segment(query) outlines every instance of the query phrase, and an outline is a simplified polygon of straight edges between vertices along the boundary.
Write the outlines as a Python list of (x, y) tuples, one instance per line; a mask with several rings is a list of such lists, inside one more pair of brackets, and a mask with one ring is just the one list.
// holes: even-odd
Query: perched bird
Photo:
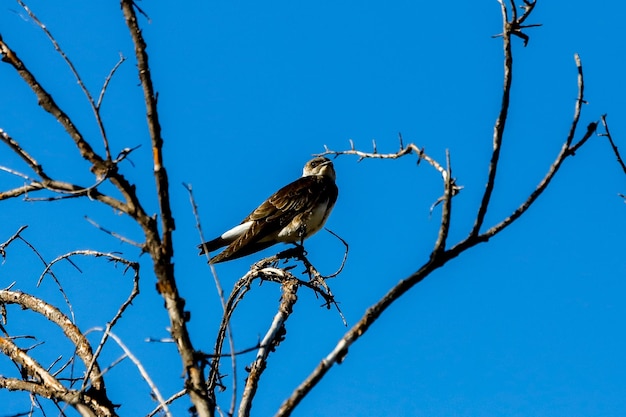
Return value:
[(280, 242), (300, 244), (307, 238), (319, 231), (326, 221), (337, 199), (338, 189), (335, 183), (336, 176), (332, 162), (326, 157), (316, 157), (305, 164), (302, 177), (278, 190), (250, 214), (238, 225), (212, 240), (199, 245), (200, 255), (227, 246), (223, 251), (210, 260), (211, 264), (231, 260), (254, 253)]

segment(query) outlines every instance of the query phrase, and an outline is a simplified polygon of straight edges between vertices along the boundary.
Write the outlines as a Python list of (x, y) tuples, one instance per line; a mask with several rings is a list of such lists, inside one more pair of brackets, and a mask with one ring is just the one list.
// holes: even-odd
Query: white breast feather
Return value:
[[(327, 210), (328, 200), (316, 207), (306, 224), (306, 234), (305, 238), (310, 236), (320, 230), (325, 222), (325, 215)], [(277, 236), (277, 240), (284, 242), (296, 242), (300, 240), (299, 231), (300, 233), (299, 224), (295, 220), (291, 222), (280, 231)]]

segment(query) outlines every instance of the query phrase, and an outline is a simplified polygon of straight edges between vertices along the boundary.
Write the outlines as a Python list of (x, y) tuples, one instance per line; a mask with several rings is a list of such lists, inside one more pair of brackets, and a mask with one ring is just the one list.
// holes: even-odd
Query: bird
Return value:
[(210, 259), (209, 263), (214, 264), (239, 258), (262, 250), (280, 242), (302, 245), (304, 240), (319, 231), (325, 223), (338, 198), (338, 189), (335, 183), (336, 175), (332, 161), (325, 157), (319, 155), (306, 163), (301, 177), (278, 190), (254, 210), (238, 225), (228, 230), (216, 238), (198, 245), (201, 255), (227, 246), (222, 252)]

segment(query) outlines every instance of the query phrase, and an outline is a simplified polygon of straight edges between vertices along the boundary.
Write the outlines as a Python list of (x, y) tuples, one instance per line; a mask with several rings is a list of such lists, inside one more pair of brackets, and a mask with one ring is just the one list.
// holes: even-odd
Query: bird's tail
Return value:
[(199, 255), (202, 255), (206, 253), (214, 251), (224, 246), (228, 245), (231, 242), (221, 237), (219, 237), (209, 241), (205, 242), (197, 246), (200, 251)]

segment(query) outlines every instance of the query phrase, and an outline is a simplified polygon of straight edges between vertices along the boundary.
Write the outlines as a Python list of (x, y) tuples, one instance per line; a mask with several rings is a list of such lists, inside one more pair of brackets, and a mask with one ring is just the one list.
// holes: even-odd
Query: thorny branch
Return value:
[[(423, 159), (436, 170), (439, 172), (444, 183), (450, 182), (451, 192), (452, 197), (456, 196), (464, 187), (456, 184), (456, 179), (449, 176), (448, 170), (436, 160), (425, 153), (424, 148), (419, 148), (415, 143), (404, 144), (402, 136), (399, 134), (400, 148), (396, 153), (379, 153), (375, 141), (373, 141), (373, 152), (366, 152), (355, 149), (354, 141), (350, 140), (350, 149), (342, 151), (331, 150), (325, 146), (325, 152), (316, 155), (321, 156), (332, 155), (335, 157), (342, 155), (354, 155), (359, 157), (358, 162), (367, 159), (397, 159), (415, 153), (418, 157), (418, 165)], [(431, 211), (446, 198), (444, 194), (431, 206)]]
[(262, 341), (255, 360), (250, 366), (239, 409), (239, 417), (247, 417), (250, 413), (253, 399), (256, 393), (260, 378), (267, 365), (267, 359), (271, 351), (273, 351), (284, 338), (286, 333), (285, 323), (293, 311), (293, 307), (297, 299), (297, 293), (299, 285), (299, 280), (294, 277), (288, 272), (282, 269), (277, 269), (273, 268), (271, 271), (267, 270), (266, 273), (271, 273), (275, 274), (275, 278), (281, 282), (282, 295), (279, 307), (270, 327)]
[[(226, 302), (226, 307), (218, 333), (214, 349), (212, 355), (206, 355), (206, 359), (211, 359), (210, 371), (208, 381), (209, 390), (213, 390), (220, 385), (220, 374), (219, 369), (223, 343), (230, 319), (237, 306), (251, 288), (252, 283), (257, 279), (280, 283), (283, 290), (283, 297), (274, 321), (260, 346), (254, 367), (255, 371), (250, 373), (247, 379), (254, 378), (247, 383), (240, 405), (240, 415), (247, 415), (253, 395), (256, 391), (256, 386), (263, 370), (270, 350), (277, 346), (280, 341), (277, 329), (284, 324), (291, 312), (298, 286), (304, 286), (312, 290), (326, 300), (325, 306), (335, 305), (345, 323), (332, 293), (324, 281), (322, 285), (323, 277), (306, 258), (302, 246), (296, 246), (264, 259), (255, 263), (247, 273), (237, 281)], [(307, 281), (298, 279), (289, 272), (294, 266), (289, 267), (277, 268), (278, 263), (291, 258), (302, 261), (311, 280)]]
[[(350, 139), (350, 149), (343, 151), (337, 151), (331, 150), (324, 145), (325, 151), (315, 156), (321, 156), (332, 155), (336, 157), (343, 155), (354, 155), (359, 157), (358, 162), (364, 159), (397, 159), (410, 154), (415, 153), (418, 157), (418, 164), (423, 160), (427, 162), (431, 166), (438, 171), (444, 180), (446, 179), (447, 171), (442, 165), (433, 158), (426, 154), (424, 148), (419, 148), (416, 144), (412, 143), (405, 145), (401, 134), (399, 134), (399, 140), (400, 146), (398, 151), (394, 153), (379, 153), (377, 149), (376, 141), (373, 141), (373, 152), (364, 152), (356, 149), (353, 141)], [(463, 187), (456, 185), (455, 180), (452, 178), (453, 196), (459, 193)]]

